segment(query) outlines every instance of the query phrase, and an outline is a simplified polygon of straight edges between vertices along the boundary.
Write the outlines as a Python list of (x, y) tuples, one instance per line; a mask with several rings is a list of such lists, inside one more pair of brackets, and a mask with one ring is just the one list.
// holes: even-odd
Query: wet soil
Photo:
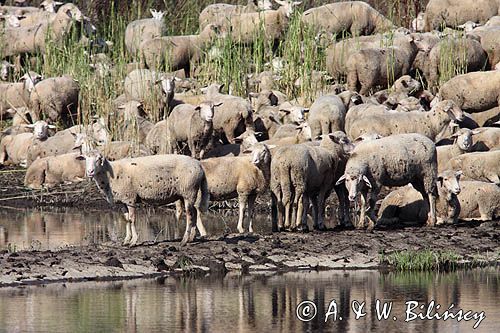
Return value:
[[(124, 247), (117, 243), (109, 243), (87, 246), (74, 246), (54, 251), (21, 251), (12, 253), (6, 250), (0, 252), (0, 287), (60, 282), (127, 279), (182, 274), (223, 274), (232, 270), (247, 272), (280, 272), (294, 270), (353, 269), (381, 268), (383, 255), (396, 251), (428, 249), (439, 251), (449, 251), (459, 255), (462, 263), (496, 265), (500, 263), (500, 221), (481, 223), (468, 223), (434, 228), (420, 227), (408, 227), (370, 232), (358, 230), (330, 230), (322, 232), (317, 231), (306, 233), (242, 234), (213, 235), (184, 247), (179, 246), (180, 240), (144, 243), (131, 248)], [(63, 185), (48, 191), (31, 191), (23, 187), (24, 172), (5, 168), (0, 171), (0, 207), (67, 206), (110, 209), (93, 183), (89, 181), (77, 184)], [(260, 211), (269, 211), (269, 198), (263, 197), (259, 206)], [(231, 202), (225, 204), (231, 206)]]

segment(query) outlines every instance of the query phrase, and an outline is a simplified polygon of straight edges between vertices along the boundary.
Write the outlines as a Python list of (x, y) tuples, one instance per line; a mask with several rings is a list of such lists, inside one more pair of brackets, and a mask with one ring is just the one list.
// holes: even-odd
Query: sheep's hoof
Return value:
[(239, 233), (242, 234), (245, 232), (244, 228), (240, 227), (242, 228), (239, 227), (237, 228)]
[(130, 239), (131, 241), (130, 237), (126, 237), (128, 238), (125, 238), (122, 244), (124, 246), (129, 245), (130, 243)]
[(184, 246), (188, 243), (189, 239), (189, 234), (187, 233), (185, 233), (183, 238), (180, 244), (180, 246)]
[(326, 226), (323, 224), (319, 225), (321, 226), (316, 226), (315, 224), (314, 228), (315, 230), (322, 231), (326, 231)]
[(301, 226), (297, 226), (297, 229), (296, 227), (297, 232), (302, 233), (308, 233), (309, 231), (309, 230), (308, 226), (299, 225)]

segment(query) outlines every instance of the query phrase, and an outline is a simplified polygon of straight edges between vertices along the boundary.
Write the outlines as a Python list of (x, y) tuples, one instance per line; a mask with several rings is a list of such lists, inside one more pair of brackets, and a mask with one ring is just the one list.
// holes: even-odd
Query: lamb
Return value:
[(500, 84), (500, 71), (487, 71), (485, 72), (475, 72), (459, 75), (454, 77), (442, 85), (439, 94), (442, 99), (449, 99), (454, 101), (463, 111), (471, 113), (484, 111), (499, 106), (500, 92), (497, 88)]
[(34, 189), (41, 189), (42, 187), (51, 188), (59, 184), (66, 183), (70, 183), (83, 181), (85, 176), (85, 163), (79, 153), (70, 153), (57, 156), (54, 156), (38, 159), (31, 164), (27, 169), (24, 181), (24, 186)]
[(209, 196), (206, 177), (200, 162), (187, 156), (177, 155), (166, 155), (150, 156), (126, 159), (110, 162), (97, 152), (93, 151), (85, 155), (86, 163), (86, 176), (94, 179), (97, 186), (111, 205), (117, 202), (123, 203), (126, 207), (125, 219), (127, 223), (126, 234), (123, 244), (132, 246), (137, 243), (138, 237), (135, 226), (136, 216), (136, 204), (140, 201), (166, 204), (183, 199), (186, 216), (186, 230), (181, 245), (194, 241), (197, 227), (200, 232), (201, 236), (205, 236), (206, 232), (201, 219), (197, 217), (197, 208), (204, 213), (208, 208)]
[(394, 24), (365, 2), (359, 1), (350, 1), (346, 2), (332, 3), (318, 7), (312, 8), (304, 12), (301, 19), (304, 24), (312, 26), (317, 31), (324, 31), (328, 33), (337, 34), (344, 32), (348, 32), (353, 36), (370, 35), (374, 33), (381, 33), (395, 29)]
[(473, 1), (453, 0), (430, 0), (426, 6), (425, 15), (425, 30), (428, 31), (437, 30), (444, 26), (454, 28), (468, 21), (477, 22), (483, 24), (492, 17), (500, 13), (500, 3), (496, 0), (477, 0)]
[(186, 78), (190, 76), (192, 63), (198, 60), (201, 56), (201, 52), (205, 50), (220, 33), (220, 28), (216, 25), (208, 25), (197, 35), (173, 36), (156, 37), (145, 41), (140, 44), (140, 48), (143, 61), (149, 69), (157, 69), (166, 67), (170, 70), (174, 70), (184, 69)]
[[(301, 230), (307, 230), (306, 218), (309, 201), (311, 199), (313, 206), (314, 229), (325, 229), (324, 222), (324, 215), (325, 201), (342, 173), (344, 164), (347, 159), (347, 154), (353, 147), (343, 132), (336, 132), (324, 137), (319, 145), (307, 144), (302, 144), (280, 147), (274, 152), (271, 164), (271, 177), (270, 186), (272, 194), (272, 220), (273, 232), (291, 228), (291, 221), (295, 215), (295, 223), (294, 228)], [(339, 219), (343, 224), (348, 218), (348, 208), (347, 201), (340, 186), (334, 187), (339, 197), (340, 206), (339, 213)]]
[(202, 159), (206, 151), (208, 151), (211, 145), (213, 129), (214, 108), (222, 105), (222, 103), (203, 102), (197, 106), (186, 104), (177, 105), (173, 110), (167, 121), (167, 153), (179, 153), (181, 149), (179, 149), (179, 144), (187, 142), (191, 157), (198, 159)]
[(253, 146), (251, 155), (247, 155), (234, 157), (222, 157), (212, 158), (201, 161), (207, 180), (208, 188), (211, 201), (221, 201), (231, 199), (237, 197), (239, 202), (239, 216), (237, 228), (240, 233), (243, 233), (245, 229), (243, 225), (246, 216), (249, 222), (248, 227), (249, 232), (253, 234), (254, 204), (257, 196), (267, 192), (269, 187), (270, 175), (271, 154), (266, 144), (258, 144)]
[(449, 161), (454, 157), (471, 151), (473, 147), (473, 135), (475, 131), (463, 128), (453, 134), (452, 137), (456, 139), (452, 145), (441, 146), (437, 147), (438, 168), (438, 172), (440, 173), (445, 170), (450, 169)]
[(295, 7), (302, 3), (289, 0), (284, 1), (274, 0), (281, 6), (276, 10), (269, 10), (257, 13), (245, 13), (233, 16), (228, 19), (222, 18), (218, 22), (225, 30), (229, 32), (232, 39), (236, 42), (243, 44), (252, 44), (256, 36), (263, 30), (265, 40), (273, 42), (281, 40), (288, 26), (288, 22), (294, 11)]
[(77, 115), (77, 110), (79, 106), (79, 97), (80, 87), (78, 82), (69, 76), (64, 75), (59, 77), (54, 77), (43, 80), (36, 84), (30, 95), (30, 106), (32, 110), (32, 119), (36, 121), (42, 118), (42, 116), (50, 122), (55, 123), (60, 121), (64, 124), (68, 126), (72, 125), (78, 122)]
[[(388, 194), (382, 202), (378, 214), (379, 224), (383, 224), (405, 222), (416, 222), (425, 223), (428, 215), (428, 207), (418, 191), (413, 188), (410, 183), (410, 185), (400, 188)], [(438, 195), (436, 199), (436, 203), (437, 225), (445, 223), (451, 224), (457, 222), (459, 217), (463, 214), (459, 202), (460, 194), (462, 190), (461, 182), (459, 183), (461, 172), (457, 171), (446, 170), (441, 172), (438, 177)]]
[(240, 5), (234, 5), (222, 3), (218, 3), (209, 5), (204, 8), (201, 12), (199, 16), (200, 31), (210, 24), (216, 23), (222, 18), (229, 20), (233, 16), (242, 14), (247, 13), (254, 13), (259, 11), (263, 11), (272, 9), (272, 5), (271, 1), (267, 0), (248, 0), (248, 4), (244, 6)]
[(133, 21), (128, 24), (125, 31), (125, 46), (130, 55), (137, 55), (140, 50), (140, 44), (144, 41), (167, 35), (167, 30), (163, 20), (164, 12), (154, 10), (150, 9), (153, 18), (142, 19)]
[(469, 153), (457, 156), (450, 160), (449, 164), (453, 170), (461, 170), (466, 178), (474, 180), (494, 183), (500, 186), (500, 150), (495, 150), (493, 151)]
[(0, 118), (3, 117), (8, 109), (29, 106), (30, 100), (30, 94), (33, 90), (35, 85), (41, 80), (41, 76), (33, 72), (29, 72), (25, 74), (20, 78), (21, 82), (13, 83), (0, 83)]
[(43, 53), (46, 49), (46, 40), (48, 39), (57, 44), (61, 43), (67, 35), (75, 21), (80, 23), (84, 21), (84, 17), (78, 8), (73, 4), (69, 3), (60, 7), (56, 15), (53, 20), (33, 26), (14, 28), (6, 28), (2, 37), (2, 45), (4, 45), (2, 52), (4, 57), (18, 55), (27, 53), (32, 54), (38, 52)]
[(383, 136), (388, 136), (393, 134), (414, 133), (419, 133), (426, 136), (436, 142), (441, 139), (451, 122), (461, 121), (464, 117), (461, 109), (452, 101), (441, 101), (428, 112), (415, 111), (407, 112), (384, 111), (374, 113), (361, 117), (356, 117), (355, 113), (346, 115), (346, 131), (349, 137), (353, 139), (365, 133), (377, 133)]
[(215, 104), (223, 103), (222, 105), (214, 109), (214, 115), (213, 124), (214, 134), (220, 138), (224, 143), (234, 143), (234, 139), (248, 129), (255, 130), (251, 105), (248, 101), (242, 98), (230, 95), (221, 94), (222, 85), (213, 84), (205, 89), (206, 95), (206, 99), (213, 102)]
[(141, 102), (146, 112), (152, 121), (157, 121), (162, 118), (165, 112), (165, 109), (170, 110), (174, 95), (175, 85), (175, 78), (169, 77), (161, 73), (145, 69), (137, 69), (129, 73), (126, 77), (124, 83), (125, 95), (128, 101), (132, 100)]
[[(337, 181), (337, 185), (344, 182), (349, 194), (349, 201), (355, 201), (357, 196), (361, 193), (361, 202), (359, 224), (355, 227), (360, 228), (364, 227), (366, 213), (369, 218), (368, 230), (372, 230), (376, 224), (376, 217), (373, 212), (381, 186), (403, 186), (410, 183), (422, 196), (429, 208), (429, 215), (427, 221), (427, 226), (434, 226), (436, 222), (436, 210), (435, 206), (437, 191), (437, 156), (435, 144), (428, 138), (420, 134), (400, 134), (371, 141), (362, 142), (356, 146), (347, 163), (344, 175)], [(366, 210), (367, 200), (369, 209)], [(371, 193), (368, 199), (369, 189)]]
[(55, 128), (53, 125), (49, 125), (44, 121), (38, 121), (33, 124), (25, 126), (28, 128), (33, 129), (33, 133), (22, 133), (15, 135), (8, 135), (2, 138), (0, 145), (0, 165), (2, 165), (8, 160), (14, 164), (18, 164), (22, 166), (26, 166), (27, 162), (29, 149), (34, 141), (39, 140), (46, 140), (48, 137), (48, 129)]

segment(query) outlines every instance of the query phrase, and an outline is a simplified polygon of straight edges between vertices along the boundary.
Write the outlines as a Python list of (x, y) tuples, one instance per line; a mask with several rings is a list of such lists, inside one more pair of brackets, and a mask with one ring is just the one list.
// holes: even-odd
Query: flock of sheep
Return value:
[[(209, 202), (239, 198), (238, 231), (243, 234), (245, 217), (251, 233), (256, 197), (271, 191), (273, 231), (307, 229), (307, 217), (311, 215), (315, 229), (324, 230), (325, 204), (333, 189), (338, 197), (338, 224), (351, 225), (350, 202), (360, 201), (359, 217), (354, 227), (372, 229), (378, 224), (417, 220), (431, 226), (463, 220), (489, 220), (500, 217), (500, 131), (498, 127), (500, 94), (500, 15), (500, 0), (430, 0), (425, 13), (418, 14), (410, 29), (399, 28), (365, 2), (355, 1), (333, 3), (305, 11), (300, 18), (304, 26), (314, 30), (326, 53), (326, 72), (310, 72), (314, 80), (333, 80), (308, 109), (301, 98), (290, 99), (275, 88), (284, 60), (275, 57), (271, 69), (248, 78), (249, 95), (245, 98), (223, 93), (223, 86), (215, 83), (200, 89), (187, 89), (195, 79), (188, 77), (196, 72), (195, 65), (210, 49), (215, 39), (230, 36), (234, 42), (250, 47), (258, 29), (263, 29), (265, 38), (271, 42), (282, 39), (300, 2), (276, 0), (277, 10), (270, 1), (251, 1), (245, 6), (222, 4), (209, 5), (200, 14), (200, 34), (187, 36), (166, 36), (162, 12), (151, 11), (153, 17), (130, 22), (125, 33), (126, 50), (136, 58), (123, 82), (123, 94), (115, 99), (116, 110), (110, 118), (96, 118), (93, 124), (69, 126), (78, 121), (79, 83), (68, 76), (45, 78), (33, 72), (25, 72), (18, 82), (0, 82), (0, 117), (12, 119), (12, 125), (1, 133), (0, 165), (15, 164), (27, 167), (25, 185), (31, 188), (53, 187), (58, 184), (92, 178), (109, 203), (120, 202), (126, 206), (127, 229), (124, 244), (134, 245), (138, 241), (135, 226), (137, 202), (176, 203), (178, 219), (185, 212), (187, 221), (183, 244), (207, 234), (202, 221)], [(45, 0), (39, 8), (1, 6), (0, 12), (3, 19), (1, 79), (7, 80), (27, 56), (44, 52), (47, 40), (63, 40), (73, 25), (81, 28), (81, 43), (111, 47), (98, 39), (93, 26), (75, 5)], [(441, 61), (452, 44), (451, 61), (464, 64), (464, 73), (440, 84)], [(92, 55), (97, 75), (109, 69), (105, 52)], [(400, 187), (384, 198), (377, 216), (376, 205), (382, 187)], [(119, 125), (125, 140), (115, 141), (108, 129)], [(165, 63), (174, 73), (161, 72)], [(355, 37), (337, 40), (345, 32)], [(347, 79), (347, 86), (339, 84), (342, 79)], [(54, 133), (56, 125), (65, 127)], [(414, 79), (416, 71), (423, 80)]]

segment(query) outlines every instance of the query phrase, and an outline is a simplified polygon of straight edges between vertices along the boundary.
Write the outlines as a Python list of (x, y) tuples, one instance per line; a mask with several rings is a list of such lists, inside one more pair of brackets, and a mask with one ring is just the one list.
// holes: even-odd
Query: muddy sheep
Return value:
[(192, 158), (202, 159), (204, 155), (211, 147), (212, 143), (213, 129), (214, 109), (224, 103), (219, 103), (215, 104), (211, 102), (206, 101), (197, 106), (186, 104), (182, 104), (175, 107), (167, 120), (167, 153), (179, 153), (183, 149), (178, 147), (186, 142)]
[(167, 204), (179, 200), (183, 200), (186, 216), (186, 230), (181, 245), (191, 242), (195, 239), (197, 227), (202, 237), (207, 234), (200, 218), (197, 217), (197, 208), (204, 213), (208, 209), (209, 195), (206, 177), (200, 162), (187, 156), (177, 155), (161, 155), (124, 159), (112, 162), (108, 161), (99, 152), (93, 151), (85, 155), (86, 163), (85, 171), (87, 177), (92, 178), (109, 203), (122, 202), (128, 210), (125, 214), (126, 226), (126, 235), (123, 244), (132, 246), (137, 243), (138, 237), (135, 226), (136, 216), (136, 204), (140, 201)]
[(449, 164), (453, 170), (461, 170), (467, 179), (494, 183), (500, 186), (500, 150), (495, 150), (493, 151), (468, 153), (454, 157), (450, 160)]
[(125, 32), (125, 46), (130, 55), (136, 55), (140, 50), (140, 44), (147, 40), (167, 35), (167, 30), (163, 18), (165, 12), (158, 11), (151, 9), (152, 18), (141, 19), (130, 22), (127, 26)]
[(270, 186), (272, 194), (272, 203), (273, 207), (272, 220), (273, 232), (292, 228), (302, 230), (307, 230), (306, 217), (310, 200), (313, 206), (314, 229), (325, 229), (324, 222), (324, 216), (325, 202), (334, 187), (339, 197), (340, 206), (339, 211), (339, 221), (344, 224), (348, 219), (348, 205), (345, 193), (340, 186), (335, 187), (335, 183), (343, 172), (343, 161), (347, 161), (347, 154), (353, 147), (343, 132), (337, 132), (324, 136), (319, 145), (301, 144), (286, 146), (278, 148), (274, 151), (271, 166), (271, 179)]
[[(429, 208), (429, 215), (427, 221), (427, 226), (434, 226), (436, 222), (436, 215), (435, 204), (437, 192), (436, 184), (438, 175), (437, 168), (437, 156), (435, 144), (428, 138), (420, 134), (399, 134), (370, 141), (362, 142), (356, 146), (347, 163), (344, 174), (337, 182), (337, 186), (345, 181), (345, 186), (349, 193), (349, 201), (355, 201), (357, 196), (361, 193), (361, 202), (359, 222), (356, 228), (363, 228), (365, 223), (365, 216), (368, 215), (369, 220), (368, 229), (371, 230), (375, 227), (377, 219), (373, 211), (382, 186), (403, 186), (410, 183), (422, 196)], [(366, 210), (367, 204), (369, 208)]]
[(303, 13), (301, 19), (304, 24), (311, 26), (318, 31), (322, 31), (334, 34), (339, 34), (343, 32), (348, 32), (353, 36), (370, 35), (374, 33), (380, 33), (392, 30), (395, 27), (393, 23), (364, 1), (348, 1), (344, 2), (332, 3), (318, 7), (312, 8)]
[(254, 13), (260, 11), (268, 10), (272, 9), (272, 4), (270, 0), (248, 0), (248, 5), (235, 5), (223, 3), (217, 3), (206, 6), (201, 12), (199, 16), (199, 23), (200, 31), (202, 31), (207, 25), (217, 23), (222, 18), (229, 20), (233, 16), (242, 14), (247, 13)]
[(350, 138), (354, 139), (365, 133), (377, 133), (383, 136), (388, 136), (393, 134), (414, 133), (419, 133), (426, 136), (435, 142), (439, 141), (452, 122), (461, 121), (464, 117), (461, 109), (452, 101), (441, 101), (434, 108), (427, 112), (416, 111), (408, 112), (386, 111), (382, 110), (368, 114), (364, 114), (362, 118), (354, 113), (348, 113), (346, 117), (346, 131)]
[(27, 169), (24, 181), (24, 186), (34, 189), (41, 189), (42, 187), (51, 188), (57, 185), (65, 183), (71, 183), (83, 181), (85, 177), (85, 163), (79, 153), (70, 153), (57, 156), (54, 156), (38, 159), (31, 164)]

